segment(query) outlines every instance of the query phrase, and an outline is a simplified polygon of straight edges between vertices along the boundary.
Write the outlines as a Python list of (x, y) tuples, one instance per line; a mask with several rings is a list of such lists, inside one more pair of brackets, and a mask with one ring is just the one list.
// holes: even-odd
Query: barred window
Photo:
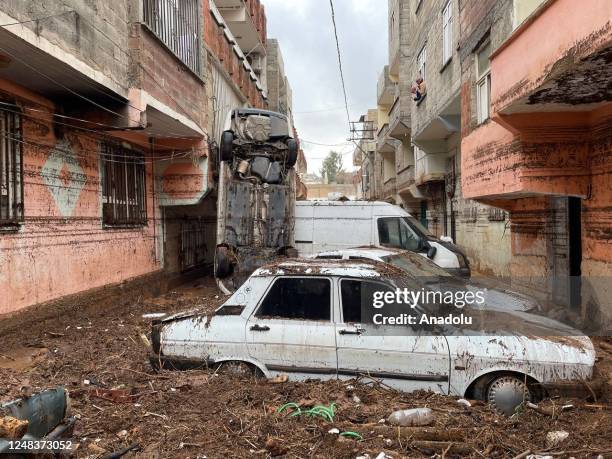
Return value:
[(23, 169), (21, 139), (21, 119), (20, 115), (11, 111), (0, 110), (0, 226), (9, 226), (16, 225), (23, 221)]
[(199, 0), (143, 0), (144, 14), (144, 21), (154, 34), (184, 63), (197, 74), (200, 75), (200, 17)]
[(145, 167), (143, 155), (137, 151), (125, 148), (121, 146), (106, 142), (101, 144), (102, 160), (102, 200), (103, 224), (111, 226), (135, 226), (146, 225), (147, 221), (146, 204), (146, 190)]

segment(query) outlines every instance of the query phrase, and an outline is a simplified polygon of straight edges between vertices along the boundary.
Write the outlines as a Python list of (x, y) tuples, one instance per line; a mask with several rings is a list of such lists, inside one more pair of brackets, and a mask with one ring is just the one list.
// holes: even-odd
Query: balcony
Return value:
[[(512, 34), (491, 56), (491, 92), (492, 122), (483, 123), (462, 139), (462, 188), (464, 197), (474, 199), (495, 199), (513, 197), (534, 197), (568, 195), (586, 197), (592, 192), (593, 162), (601, 153), (601, 132), (609, 132), (612, 107), (609, 98), (610, 65), (609, 57), (612, 46), (612, 29), (609, 22), (611, 2), (604, 0), (594, 0), (576, 16), (575, 3), (568, 0), (557, 0), (544, 3), (517, 27)], [(540, 43), (536, 48), (527, 43)]]
[(415, 149), (415, 161), (414, 176), (416, 185), (422, 185), (428, 182), (443, 181), (445, 178), (446, 173), (447, 159), (446, 155), (440, 154), (428, 154), (419, 149)]
[(241, 49), (246, 53), (257, 51), (260, 53), (265, 53), (266, 34), (266, 18), (264, 9), (259, 0), (210, 0), (223, 17)]
[(389, 114), (389, 136), (402, 141), (409, 139), (411, 131), (411, 123), (410, 112), (404, 111), (401, 110), (401, 97), (397, 97), (393, 105)]
[(395, 201), (397, 193), (396, 178), (389, 178), (383, 183), (382, 192), (382, 198), (385, 200), (391, 200)]
[(385, 66), (382, 72), (379, 77), (377, 87), (377, 102), (379, 106), (383, 106), (387, 107), (392, 105), (394, 101), (396, 84), (390, 79), (389, 74), (389, 67)]
[[(492, 76), (491, 98), (494, 115), (510, 115), (518, 113), (562, 111), (589, 111), (604, 104), (607, 98), (605, 88), (609, 81), (609, 55), (612, 44), (612, 29), (610, 25), (610, 2), (606, 0), (593, 0), (588, 7), (580, 9), (580, 14), (576, 15), (576, 3), (570, 0), (557, 0), (544, 3), (529, 16), (491, 56), (491, 72)], [(539, 46), (529, 46), (536, 42)], [(510, 118), (506, 122), (513, 123)]]
[(415, 167), (409, 166), (402, 170), (397, 173), (397, 187), (398, 193), (402, 193), (406, 191), (415, 184)]

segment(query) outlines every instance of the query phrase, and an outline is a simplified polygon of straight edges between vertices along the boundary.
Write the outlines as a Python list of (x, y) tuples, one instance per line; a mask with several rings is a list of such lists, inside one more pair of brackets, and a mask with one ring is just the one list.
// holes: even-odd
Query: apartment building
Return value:
[(461, 90), (464, 76), (462, 70), (465, 63), (461, 59), (459, 10), (469, 3), (456, 0), (389, 0), (389, 64), (382, 70), (378, 83), (378, 124), (374, 187), (378, 180), (381, 184), (374, 194), (376, 198), (395, 203), (405, 208), (437, 235), (447, 235), (464, 248), (470, 259), (474, 270), (509, 276), (510, 250), (510, 236), (506, 229), (506, 213), (475, 201), (464, 199), (461, 192), (461, 133), (462, 119)]
[[(610, 99), (610, 58), (612, 51), (612, 4), (604, 0), (593, 0), (576, 14), (576, 3), (564, 0), (542, 1), (513, 0), (504, 2), (503, 14), (498, 3), (491, 1), (483, 12), (481, 5), (468, 5), (459, 13), (467, 37), (463, 44), (467, 60), (472, 53), (471, 77), (462, 86), (462, 111), (471, 122), (463, 124), (461, 179), (464, 196), (491, 204), (509, 213), (511, 240), (511, 271), (514, 278), (545, 290), (555, 303), (572, 306), (585, 321), (609, 328), (612, 321), (610, 276), (612, 255), (611, 171), (612, 157), (612, 103)], [(506, 22), (507, 32), (500, 37), (495, 31), (501, 14), (512, 19)]]
[(266, 80), (266, 22), (264, 9), (258, 0), (144, 0), (15, 2), (0, 0), (0, 292), (0, 314), (119, 282), (141, 279), (168, 279), (212, 262), (215, 234), (216, 205), (214, 196), (216, 148), (225, 117), (234, 106), (267, 107)]

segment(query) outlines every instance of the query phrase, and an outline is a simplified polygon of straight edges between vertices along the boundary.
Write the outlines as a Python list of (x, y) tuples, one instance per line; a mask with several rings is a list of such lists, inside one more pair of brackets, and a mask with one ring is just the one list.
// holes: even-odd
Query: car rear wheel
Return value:
[(226, 161), (230, 161), (233, 157), (233, 144), (234, 136), (231, 131), (224, 131), (222, 134), (221, 140), (219, 148), (219, 157), (221, 162)]
[(508, 375), (499, 376), (492, 380), (488, 386), (486, 393), (486, 400), (498, 411), (509, 416), (515, 413), (516, 408), (524, 402), (531, 401), (532, 395), (526, 382), (515, 376)]

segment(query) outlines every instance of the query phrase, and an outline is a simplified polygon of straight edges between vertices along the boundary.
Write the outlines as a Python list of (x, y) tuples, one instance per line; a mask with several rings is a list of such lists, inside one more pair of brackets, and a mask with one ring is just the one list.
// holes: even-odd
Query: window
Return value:
[(19, 114), (12, 112), (0, 110), (0, 226), (9, 226), (16, 225), (23, 220), (23, 170), (21, 141), (21, 119)]
[(399, 248), (412, 251), (418, 251), (421, 246), (421, 238), (410, 227), (404, 219), (397, 217), (389, 217), (385, 218), (379, 218), (378, 221), (379, 241), (381, 245), (391, 247)]
[(377, 282), (363, 280), (341, 279), (341, 289), (342, 311), (343, 317), (342, 319), (344, 323), (372, 323), (372, 316), (375, 311), (373, 307), (374, 301), (374, 292), (379, 292), (394, 291), (390, 287), (384, 284)]
[(442, 26), (443, 40), (443, 64), (445, 64), (451, 59), (452, 55), (452, 41), (453, 33), (452, 29), (453, 25), (452, 10), (452, 2), (449, 0), (443, 10), (442, 15), (442, 20), (443, 28)]
[(490, 115), (490, 93), (491, 81), (489, 56), (490, 58), (490, 42), (486, 42), (476, 54), (477, 82), (477, 110), (478, 124), (482, 123), (488, 119)]
[(331, 321), (331, 284), (328, 279), (318, 278), (309, 278), (288, 277), (277, 279), (265, 297), (256, 315), (258, 317), (270, 317), (286, 319), (326, 321)]
[(200, 27), (199, 19), (200, 13), (199, 0), (144, 0), (144, 21), (154, 34), (184, 63), (197, 74), (200, 74)]
[(426, 50), (426, 45), (424, 45), (419, 53), (417, 57), (417, 69), (420, 77), (424, 80), (426, 80), (426, 57), (427, 59)]
[(138, 152), (111, 143), (103, 143), (101, 147), (102, 155), (102, 182), (103, 224), (114, 226), (124, 226), (147, 225), (145, 168), (143, 156)]

